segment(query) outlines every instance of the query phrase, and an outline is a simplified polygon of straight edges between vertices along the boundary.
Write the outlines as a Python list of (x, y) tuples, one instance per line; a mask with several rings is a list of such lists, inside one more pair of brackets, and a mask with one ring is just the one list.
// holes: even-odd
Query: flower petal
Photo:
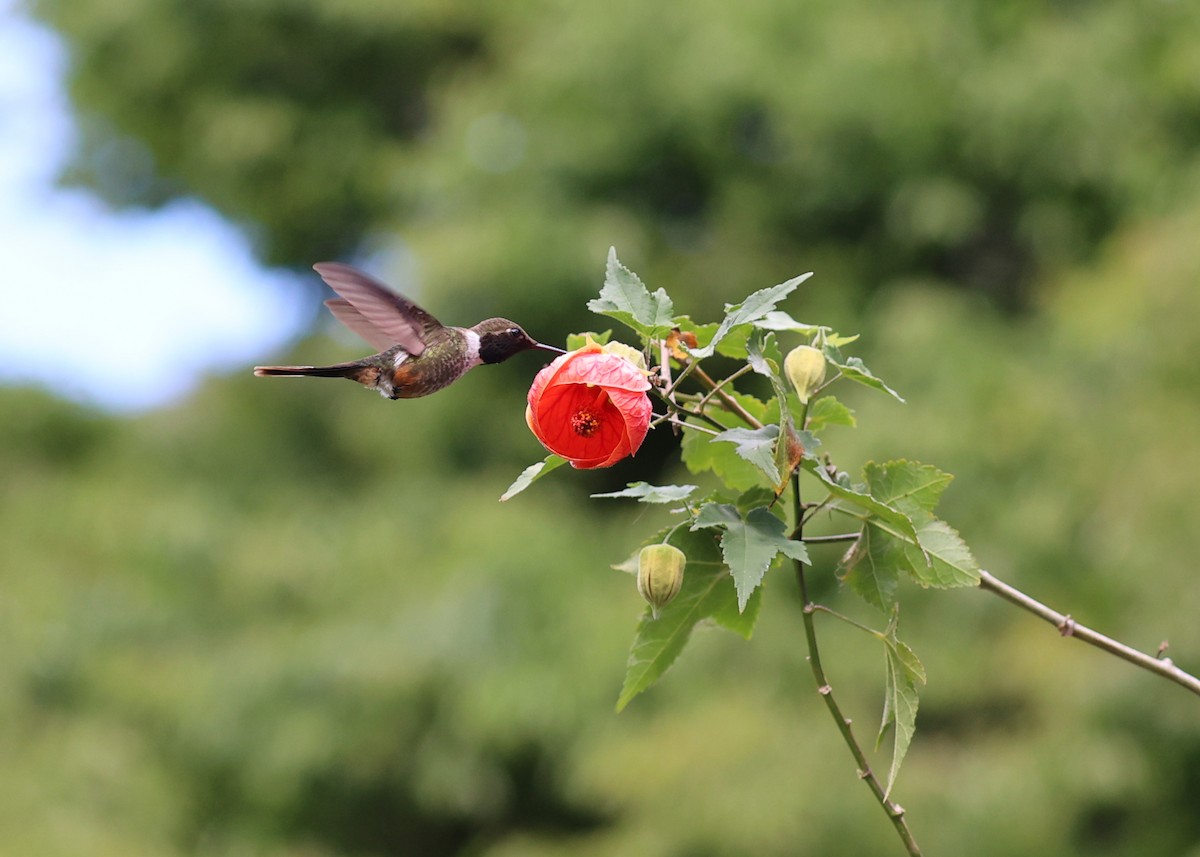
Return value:
[(583, 348), (557, 358), (539, 372), (529, 390), (526, 420), (531, 430), (548, 450), (568, 460), (575, 467), (585, 469), (609, 466), (638, 450), (647, 432), (652, 409), (645, 391), (650, 388), (645, 372), (625, 358), (611, 353), (593, 342)]

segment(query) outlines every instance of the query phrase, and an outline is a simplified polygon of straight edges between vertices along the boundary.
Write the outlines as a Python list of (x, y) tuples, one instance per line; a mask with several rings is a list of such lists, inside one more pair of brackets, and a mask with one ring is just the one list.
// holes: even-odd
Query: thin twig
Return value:
[(708, 434), (714, 437), (722, 433), (710, 428), (682, 420), (677, 417), (672, 416), (669, 421), (674, 426), (679, 426), (679, 427)]
[(886, 639), (884, 634), (837, 611), (823, 605), (814, 603), (810, 606), (813, 612), (822, 612), (842, 621), (881, 640)]
[(861, 532), (846, 533), (803, 537), (802, 541), (809, 544), (829, 543), (833, 543), (854, 541), (861, 537)]
[(666, 404), (669, 410), (673, 409), (688, 416), (703, 420), (719, 431), (723, 431), (728, 428), (704, 412), (692, 410), (684, 407), (678, 403), (673, 401), (660, 389), (656, 387), (652, 387), (652, 391)]
[[(809, 656), (808, 660), (820, 694), (836, 724), (858, 767), (858, 775), (868, 786), (877, 800), (888, 816), (911, 857), (920, 857), (921, 851), (908, 827), (903, 807), (890, 799), (873, 773), (864, 752), (853, 735), (850, 719), (843, 714), (828, 682), (821, 662), (813, 615), (817, 607), (809, 598), (803, 563), (795, 559), (794, 566), (803, 605), (802, 613)], [(799, 474), (795, 473), (792, 479), (794, 511), (797, 539), (802, 535), (801, 528), (803, 505), (801, 500)]]
[(748, 364), (746, 364), (716, 384), (716, 386), (708, 390), (700, 400), (699, 407), (703, 407), (710, 399), (727, 385), (748, 372), (752, 371), (752, 367)]
[(678, 407), (679, 412), (688, 416), (703, 420), (718, 430), (716, 433), (723, 432), (729, 428), (724, 425), (703, 411), (695, 411), (682, 407)]
[(979, 588), (993, 593), (1054, 625), (1063, 637), (1073, 637), (1183, 686), (1195, 694), (1200, 695), (1200, 679), (1177, 667), (1170, 658), (1159, 658), (1146, 654), (1076, 622), (1070, 615), (1059, 613), (1010, 585), (999, 580), (989, 573), (981, 570)]
[(694, 362), (688, 365), (705, 385), (714, 391), (726, 409), (737, 415), (750, 426), (755, 429), (762, 429), (764, 424), (748, 412), (731, 396), (725, 391), (719, 388), (718, 384)]

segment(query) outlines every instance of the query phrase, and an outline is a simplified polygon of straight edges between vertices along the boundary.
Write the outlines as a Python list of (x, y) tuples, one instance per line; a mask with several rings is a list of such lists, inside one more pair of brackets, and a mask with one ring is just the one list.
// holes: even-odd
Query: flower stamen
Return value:
[(573, 431), (578, 435), (585, 438), (591, 437), (600, 428), (600, 421), (596, 415), (589, 409), (584, 409), (574, 413), (570, 419), (570, 424)]

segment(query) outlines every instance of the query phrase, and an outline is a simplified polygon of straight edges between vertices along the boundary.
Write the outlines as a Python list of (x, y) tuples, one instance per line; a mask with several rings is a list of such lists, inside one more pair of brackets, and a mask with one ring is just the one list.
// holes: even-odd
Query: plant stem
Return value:
[(704, 412), (689, 409), (682, 406), (671, 397), (664, 393), (661, 389), (655, 387), (651, 390), (668, 406), (668, 413), (674, 410), (692, 417), (703, 420), (715, 428), (718, 433), (727, 429), (728, 427), (722, 424)]
[(743, 375), (751, 371), (753, 369), (748, 363), (730, 375), (719, 382), (702, 397), (699, 403), (698, 407), (702, 408), (708, 401), (724, 387)]
[[(904, 808), (890, 799), (873, 773), (864, 752), (854, 736), (851, 727), (851, 720), (844, 715), (827, 680), (821, 661), (813, 615), (817, 608), (809, 597), (803, 563), (794, 559), (794, 568), (803, 605), (802, 613), (810, 665), (818, 690), (837, 726), (858, 767), (858, 775), (868, 786), (878, 802), (888, 816), (911, 857), (920, 857), (921, 851), (907, 826)], [(799, 472), (792, 475), (795, 533), (794, 538), (801, 538), (803, 507), (800, 491)]]
[(812, 612), (823, 612), (881, 640), (886, 639), (884, 634), (874, 629), (832, 609), (823, 605), (817, 604), (812, 604)]
[(764, 424), (748, 412), (716, 382), (695, 363), (689, 363), (689, 366), (701, 381), (718, 396), (725, 408), (738, 416), (750, 426), (755, 429), (762, 429)]
[(684, 421), (674, 416), (670, 416), (669, 421), (672, 425), (708, 434), (712, 436), (718, 436), (721, 432), (693, 423)]
[(1073, 637), (1183, 686), (1195, 694), (1200, 695), (1200, 679), (1177, 667), (1170, 658), (1157, 658), (1139, 651), (1078, 623), (1067, 614), (1061, 614), (1013, 587), (999, 580), (981, 569), (979, 587), (995, 594), (1054, 625), (1063, 637)]
[(802, 541), (809, 544), (830, 543), (834, 543), (854, 541), (861, 537), (861, 532), (846, 533), (803, 537)]

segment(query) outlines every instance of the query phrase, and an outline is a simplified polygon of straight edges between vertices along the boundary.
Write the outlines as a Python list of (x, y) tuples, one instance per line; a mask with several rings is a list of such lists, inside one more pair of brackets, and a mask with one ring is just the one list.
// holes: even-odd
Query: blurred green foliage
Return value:
[[(32, 8), (67, 37), (83, 140), (69, 176), (119, 204), (151, 205), (193, 193), (247, 227), (268, 262), (290, 265), (402, 248), (427, 306), (448, 322), (503, 312), (545, 338), (598, 324), (582, 304), (598, 290), (607, 246), (701, 321), (750, 291), (814, 269), (791, 314), (863, 334), (867, 359), (911, 404), (863, 396), (838, 460), (921, 458), (958, 475), (941, 507), (989, 569), (1086, 622), (1151, 652), (1165, 635), (1182, 666), (1200, 670), (1199, 528), (1200, 320), (1200, 14), (1191, 3), (696, 3), (376, 3), (363, 0), (37, 0)], [(494, 499), (540, 450), (521, 422), (521, 392), (536, 367), (519, 357), (429, 399), (391, 404), (340, 383), (215, 379), (183, 405), (129, 420), (94, 414), (30, 391), (0, 390), (0, 855), (514, 855), (894, 854), (893, 832), (860, 785), (809, 682), (790, 580), (769, 580), (755, 640), (701, 632), (668, 678), (618, 717), (612, 711), (640, 601), (627, 575), (610, 571), (657, 522), (615, 504), (576, 502), (664, 468), (674, 441), (659, 431), (636, 461), (606, 474), (561, 474), (503, 506)], [(926, 853), (1166, 855), (1200, 854), (1200, 716), (1185, 691), (1080, 646), (977, 591), (910, 596), (902, 628), (931, 677), (897, 794)], [(825, 623), (827, 667), (866, 735), (879, 713), (882, 660), (851, 631)], [(820, 599), (856, 611), (831, 578), (834, 549), (814, 553)], [(296, 347), (305, 360), (348, 358), (345, 346), (315, 337)]]

